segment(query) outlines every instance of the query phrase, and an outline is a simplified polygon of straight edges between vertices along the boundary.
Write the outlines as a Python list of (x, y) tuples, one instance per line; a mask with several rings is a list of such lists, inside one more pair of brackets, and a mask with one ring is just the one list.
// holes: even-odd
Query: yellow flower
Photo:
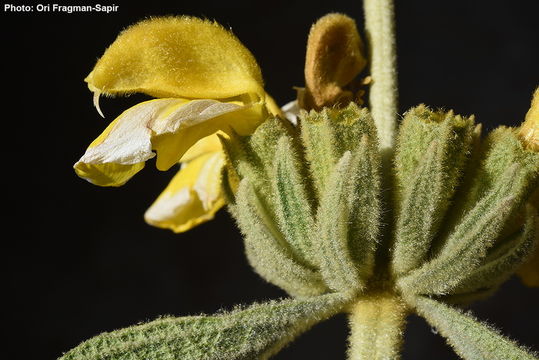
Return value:
[(121, 186), (145, 166), (145, 161), (156, 156), (156, 165), (159, 170), (167, 170), (179, 162), (183, 163), (180, 171), (144, 216), (149, 223), (179, 232), (185, 231), (202, 222), (209, 220), (224, 203), (220, 189), (219, 176), (223, 163), (220, 144), (215, 133), (222, 130), (225, 134), (232, 131), (242, 135), (250, 134), (270, 113), (279, 114), (280, 110), (264, 91), (261, 72), (253, 56), (234, 35), (216, 23), (186, 16), (149, 19), (127, 28), (105, 52), (85, 81), (94, 95), (94, 103), (102, 116), (98, 101), (100, 95), (122, 95), (141, 92), (158, 98), (143, 102), (125, 111), (113, 121), (97, 139), (92, 142), (74, 168), (78, 175), (94, 184), (102, 186)]

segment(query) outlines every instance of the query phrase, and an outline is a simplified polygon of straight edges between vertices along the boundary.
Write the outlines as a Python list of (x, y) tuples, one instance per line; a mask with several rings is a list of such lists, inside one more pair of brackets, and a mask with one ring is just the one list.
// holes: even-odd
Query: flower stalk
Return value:
[(361, 297), (357, 302), (350, 307), (349, 318), (349, 323), (351, 331), (349, 338), (349, 347), (348, 358), (351, 360), (376, 360), (399, 359), (408, 309), (405, 303), (397, 296), (391, 293), (379, 293)]

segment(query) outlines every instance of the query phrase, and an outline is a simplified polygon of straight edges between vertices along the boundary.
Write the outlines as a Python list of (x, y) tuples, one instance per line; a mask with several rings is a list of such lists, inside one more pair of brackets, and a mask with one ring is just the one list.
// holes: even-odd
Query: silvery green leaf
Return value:
[(284, 300), (252, 305), (248, 307), (212, 316), (167, 317), (150, 322), (99, 335), (84, 342), (64, 355), (59, 360), (231, 360), (268, 359), (296, 337), (317, 323), (330, 317), (339, 312), (346, 303), (347, 299), (338, 293), (301, 300)]

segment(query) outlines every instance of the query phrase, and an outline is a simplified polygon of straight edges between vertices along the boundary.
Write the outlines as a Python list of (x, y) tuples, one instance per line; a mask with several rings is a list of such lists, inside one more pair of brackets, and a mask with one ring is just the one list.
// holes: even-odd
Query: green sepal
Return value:
[(500, 127), (490, 133), (484, 144), (484, 157), (481, 165), (474, 179), (474, 183), (466, 191), (469, 195), (467, 200), (472, 203), (483, 196), (498, 180), (506, 169), (515, 164), (520, 165), (521, 171), (521, 186), (515, 191), (514, 195), (525, 200), (531, 195), (531, 192), (537, 188), (537, 181), (539, 177), (539, 153), (526, 149), (517, 135), (515, 129), (506, 127)]
[(408, 111), (399, 130), (395, 160), (395, 173), (397, 219), (394, 240), (392, 262), (392, 271), (398, 277), (420, 266), (426, 258), (454, 194), (469, 156), (473, 138), (474, 123), (473, 118), (464, 118), (451, 112), (433, 111), (422, 105)]
[(373, 272), (376, 247), (380, 224), (380, 216), (381, 210), (379, 196), (380, 185), (379, 162), (377, 150), (377, 144), (364, 135), (354, 151), (345, 153), (334, 168), (322, 196), (317, 217), (318, 236), (319, 241), (318, 254), (321, 273), (329, 287), (337, 291), (357, 293), (362, 289)]
[(483, 262), (483, 264), (462, 280), (459, 284), (452, 292), (455, 294), (460, 294), (480, 291), (483, 289), (496, 288), (508, 279), (518, 268), (521, 264), (525, 262), (536, 246), (537, 216), (537, 212), (533, 206), (529, 205), (526, 208), (526, 221), (524, 227), (515, 234), (507, 239), (490, 252)]
[(352, 152), (351, 174), (347, 174), (349, 191), (347, 199), (348, 213), (348, 244), (352, 258), (358, 268), (361, 279), (366, 282), (373, 273), (375, 265), (375, 255), (379, 241), (383, 212), (381, 195), (382, 189), (381, 161), (378, 150), (379, 145), (377, 140), (364, 135), (359, 144)]
[(416, 172), (416, 176), (404, 194), (396, 225), (394, 245), (392, 251), (392, 271), (395, 277), (405, 274), (421, 265), (428, 254), (437, 224), (441, 220), (437, 213), (442, 184), (436, 177), (442, 169), (438, 161), (439, 143), (434, 141), (426, 153), (422, 162)]
[(333, 168), (346, 151), (354, 151), (364, 134), (377, 143), (377, 136), (376, 127), (372, 118), (366, 108), (361, 108), (353, 102), (345, 108), (325, 108), (319, 112), (313, 111), (307, 112), (303, 111), (300, 115), (301, 136), (305, 150), (305, 157), (308, 162), (314, 185), (319, 198), (323, 192)]
[(439, 253), (430, 261), (397, 281), (399, 288), (406, 294), (434, 294), (443, 295), (448, 294), (465, 278), (479, 267), (487, 252), (499, 235), (506, 221), (515, 209), (515, 199), (513, 195), (515, 186), (519, 183), (517, 164), (506, 171), (495, 188), (480, 201), (454, 230)]
[(296, 337), (317, 323), (326, 319), (341, 311), (347, 299), (338, 293), (308, 299), (275, 301), (252, 305), (246, 308), (223, 313), (213, 316), (194, 316), (175, 318), (169, 317), (111, 332), (101, 334), (84, 342), (61, 357), (60, 360), (160, 360), (171, 359), (194, 360), (237, 360), (266, 359), (275, 354)]
[(319, 243), (318, 252), (320, 271), (326, 283), (332, 290), (356, 293), (365, 285), (360, 278), (358, 269), (352, 258), (348, 244), (348, 207), (346, 203), (347, 188), (345, 178), (350, 173), (351, 163), (351, 152), (346, 152), (336, 166), (328, 182), (326, 190), (321, 199), (317, 218), (318, 222)]
[(396, 208), (400, 208), (403, 198), (409, 190), (417, 176), (417, 172), (433, 142), (437, 143), (437, 153), (435, 159), (439, 167), (431, 169), (431, 181), (438, 181), (440, 190), (438, 210), (439, 216), (443, 214), (454, 191), (460, 180), (460, 176), (471, 149), (474, 127), (474, 116), (468, 118), (456, 115), (452, 111), (446, 112), (441, 110), (433, 111), (422, 104), (406, 112), (400, 126), (397, 139), (394, 164), (396, 192)]
[[(240, 180), (238, 175), (235, 170), (232, 166), (232, 163), (226, 151), (224, 151), (225, 166), (223, 166), (220, 172), (220, 181), (221, 185), (222, 193), (227, 204), (234, 205), (236, 200), (235, 195)], [(218, 136), (220, 139), (222, 145), (224, 146), (226, 139), (219, 135)]]
[(240, 136), (231, 132), (230, 139), (221, 138), (227, 164), (236, 176), (237, 181), (244, 178), (248, 178), (251, 184), (257, 191), (262, 196), (267, 199), (271, 199), (273, 195), (271, 185), (268, 180), (273, 174), (273, 168), (278, 140), (284, 135), (290, 134), (290, 124), (279, 118), (269, 118), (259, 126), (253, 134), (249, 136)]
[(410, 301), (420, 315), (424, 317), (440, 334), (446, 338), (448, 342), (459, 356), (467, 360), (537, 360), (537, 355), (500, 334), (498, 330), (489, 325), (482, 323), (469, 314), (465, 313), (458, 309), (432, 299), (423, 297), (416, 297)]
[[(488, 141), (482, 138), (483, 125), (479, 123), (475, 127), (472, 133), (472, 137), (469, 160), (464, 168), (461, 183), (454, 197), (454, 201), (444, 225), (445, 228), (452, 228), (459, 219), (458, 215), (462, 214), (463, 210), (464, 199), (469, 196), (468, 191), (473, 185), (477, 175), (478, 171), (481, 167), (485, 155), (484, 150)], [(479, 200), (476, 197), (475, 201)]]
[[(480, 145), (478, 159), (466, 175), (466, 181), (456, 195), (456, 201), (451, 210), (451, 216), (446, 225), (446, 231), (448, 232), (466, 217), (469, 211), (500, 182), (508, 168), (517, 165), (518, 169), (516, 176), (517, 180), (512, 194), (515, 198), (515, 210), (521, 209), (539, 183), (539, 153), (525, 148), (517, 135), (515, 129), (502, 126), (492, 131)], [(506, 226), (510, 227), (513, 225), (515, 231), (521, 224), (512, 224), (510, 219)]]
[(276, 151), (273, 155), (275, 159), (274, 171), (271, 181), (274, 197), (274, 204), (277, 222), (280, 229), (291, 249), (295, 254), (299, 258), (305, 263), (314, 268), (317, 262), (312, 249), (312, 239), (315, 226), (313, 205), (311, 203), (312, 197), (307, 188), (306, 183), (307, 183), (299, 156), (294, 147), (291, 139), (287, 136), (282, 136), (278, 143)]
[(319, 273), (303, 263), (295, 254), (278, 227), (264, 199), (256, 193), (247, 179), (243, 179), (239, 185), (236, 198), (238, 203), (234, 208), (233, 213), (244, 236), (246, 255), (252, 267), (267, 281), (281, 288), (291, 295), (297, 297), (305, 297), (318, 295), (329, 291)]

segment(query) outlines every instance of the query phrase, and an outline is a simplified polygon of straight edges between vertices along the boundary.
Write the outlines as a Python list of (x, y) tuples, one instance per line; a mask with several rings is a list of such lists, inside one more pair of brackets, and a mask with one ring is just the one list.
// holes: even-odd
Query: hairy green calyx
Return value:
[[(461, 342), (480, 341), (486, 335), (484, 346), (488, 348), (500, 335), (461, 312), (439, 302), (465, 304), (493, 293), (530, 255), (537, 244), (537, 209), (526, 202), (537, 185), (539, 174), (539, 154), (526, 148), (521, 142), (515, 129), (501, 127), (483, 139), (473, 117), (463, 117), (450, 112), (434, 111), (422, 105), (407, 111), (399, 129), (391, 169), (383, 169), (374, 122), (368, 111), (352, 103), (344, 109), (326, 108), (319, 112), (302, 112), (298, 127), (292, 128), (280, 119), (268, 119), (252, 136), (222, 141), (229, 159), (230, 173), (240, 182), (230, 207), (245, 238), (246, 253), (253, 268), (268, 281), (298, 298), (315, 297), (328, 293), (343, 293), (364, 305), (351, 307), (352, 319), (383, 318), (365, 312), (405, 314), (416, 309), (429, 320), (449, 316), (448, 324), (432, 320), (433, 325), (441, 327), (470, 322), (475, 324), (464, 339), (451, 339), (455, 332), (445, 331), (451, 342), (465, 358), (482, 358), (467, 349), (472, 347)], [(510, 347), (500, 350), (501, 357), (514, 347), (517, 354), (527, 352), (507, 339), (503, 341)], [(363, 354), (353, 358), (369, 358), (351, 342), (351, 354)], [(382, 189), (383, 176), (390, 179), (391, 189)], [(429, 301), (439, 305), (425, 306), (424, 296), (437, 298)], [(389, 336), (393, 330), (382, 328)], [(404, 324), (400, 319), (393, 324)]]
[[(534, 206), (525, 207), (526, 201), (537, 184), (539, 168), (539, 154), (523, 147), (514, 129), (500, 127), (482, 141), (473, 118), (464, 118), (451, 112), (433, 111), (422, 105), (407, 112), (399, 130), (391, 177), (394, 181), (389, 203), (382, 203), (380, 154), (374, 124), (367, 110), (351, 103), (348, 108), (303, 112), (299, 128), (291, 128), (278, 119), (269, 119), (251, 136), (224, 141), (232, 170), (241, 181), (231, 209), (246, 239), (246, 250), (252, 265), (263, 277), (295, 296), (311, 296), (330, 291), (356, 293), (388, 287), (403, 296), (430, 295), (452, 296), (456, 294), (482, 292), (493, 289), (514, 272), (534, 246), (537, 216)], [(376, 249), (384, 227), (391, 227), (390, 248)], [(372, 277), (375, 265), (386, 273)], [(393, 214), (395, 218), (384, 218), (385, 213)]]

